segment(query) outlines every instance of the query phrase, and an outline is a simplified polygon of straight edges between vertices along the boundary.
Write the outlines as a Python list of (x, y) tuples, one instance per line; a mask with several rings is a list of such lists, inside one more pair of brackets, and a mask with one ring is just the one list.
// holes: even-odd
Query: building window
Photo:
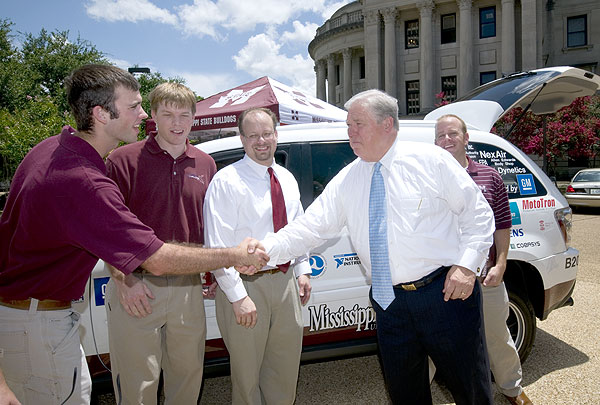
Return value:
[(587, 45), (587, 19), (585, 15), (580, 16), (572, 17), (567, 18), (567, 47), (574, 47), (583, 46)]
[(487, 38), (496, 36), (496, 9), (494, 5), (493, 7), (480, 8), (480, 38)]
[(341, 82), (340, 71), (340, 65), (335, 65), (335, 76), (336, 86), (339, 86)]
[(407, 81), (406, 85), (407, 115), (419, 113), (420, 109), (420, 95), (419, 80), (415, 81)]
[(405, 22), (405, 49), (418, 48), (419, 46), (419, 20), (413, 20)]
[(359, 58), (360, 72), (360, 79), (365, 79), (366, 75), (365, 58), (366, 57), (362, 56)]
[(480, 85), (482, 85), (492, 81), (496, 79), (496, 72), (494, 71), (489, 71), (487, 72), (481, 72), (480, 75)]
[(457, 76), (447, 76), (441, 78), (442, 82), (442, 91), (444, 95), (443, 101), (452, 102), (456, 100), (457, 96)]
[(443, 44), (456, 42), (456, 14), (447, 14), (441, 16), (441, 43)]

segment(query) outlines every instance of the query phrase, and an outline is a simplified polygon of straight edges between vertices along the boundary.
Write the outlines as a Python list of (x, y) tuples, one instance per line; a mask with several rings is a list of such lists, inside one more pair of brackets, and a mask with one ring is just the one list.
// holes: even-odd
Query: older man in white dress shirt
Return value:
[(493, 225), (492, 211), (475, 184), (451, 156), (435, 146), (421, 143), (402, 142), (398, 138), (397, 100), (378, 90), (370, 90), (356, 95), (346, 103), (348, 132), (351, 147), (359, 158), (340, 171), (303, 215), (275, 234), (269, 234), (263, 242), (274, 263), (280, 263), (316, 247), (337, 234), (346, 225), (353, 244), (367, 272), (372, 278), (371, 299), (376, 315), (378, 340), (387, 388), (393, 404), (427, 404), (432, 402), (429, 384), (427, 355), (431, 356), (443, 377), (457, 404), (492, 404), (491, 384), (483, 329), (480, 286), (475, 283), (477, 269), (484, 261), (492, 241)]

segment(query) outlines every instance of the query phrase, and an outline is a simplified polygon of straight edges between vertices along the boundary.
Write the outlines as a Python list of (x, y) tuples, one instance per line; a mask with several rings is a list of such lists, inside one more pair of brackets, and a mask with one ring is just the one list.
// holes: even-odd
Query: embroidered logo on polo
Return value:
[(205, 184), (205, 176), (203, 174), (199, 176), (192, 174), (188, 174), (188, 177), (196, 180), (202, 182), (200, 183)]

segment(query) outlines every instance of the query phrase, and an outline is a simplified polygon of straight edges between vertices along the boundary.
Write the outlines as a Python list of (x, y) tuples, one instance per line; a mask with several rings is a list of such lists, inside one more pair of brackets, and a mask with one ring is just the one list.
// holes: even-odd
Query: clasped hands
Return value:
[(259, 271), (267, 264), (270, 259), (269, 255), (265, 251), (264, 246), (256, 239), (248, 237), (237, 246), (240, 253), (239, 263), (233, 267), (242, 274), (249, 275), (253, 275)]

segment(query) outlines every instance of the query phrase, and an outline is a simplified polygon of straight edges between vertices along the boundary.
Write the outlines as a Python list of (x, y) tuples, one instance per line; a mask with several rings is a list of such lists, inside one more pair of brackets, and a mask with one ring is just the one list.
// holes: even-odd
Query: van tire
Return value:
[(531, 352), (535, 340), (536, 330), (536, 319), (534, 310), (532, 304), (526, 296), (519, 291), (508, 291), (509, 299), (509, 316), (507, 320), (507, 324), (519, 355), (522, 364)]

